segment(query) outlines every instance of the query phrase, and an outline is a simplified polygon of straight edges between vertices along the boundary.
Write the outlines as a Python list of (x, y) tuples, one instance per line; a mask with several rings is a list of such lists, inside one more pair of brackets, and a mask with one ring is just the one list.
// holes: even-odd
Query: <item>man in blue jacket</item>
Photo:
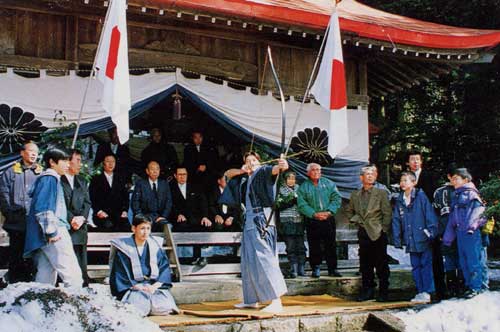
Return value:
[(152, 222), (152, 227), (153, 231), (162, 231), (163, 225), (167, 223), (167, 219), (171, 211), (172, 205), (172, 198), (170, 188), (166, 180), (159, 179), (160, 169), (158, 162), (154, 161), (150, 161), (147, 166), (146, 171), (148, 178), (139, 180), (135, 185), (135, 186), (132, 198), (132, 208), (134, 215), (141, 214), (147, 216)]

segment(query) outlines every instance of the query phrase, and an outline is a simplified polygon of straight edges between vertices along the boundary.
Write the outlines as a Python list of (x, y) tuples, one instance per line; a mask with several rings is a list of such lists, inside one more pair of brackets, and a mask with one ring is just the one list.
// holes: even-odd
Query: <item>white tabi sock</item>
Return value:
[(283, 311), (283, 306), (280, 298), (276, 299), (274, 299), (270, 304), (260, 311), (271, 313), (278, 313)]
[(258, 302), (249, 304), (243, 302), (241, 303), (235, 304), (234, 307), (238, 309), (244, 309), (248, 308), (253, 309), (257, 309), (259, 306)]

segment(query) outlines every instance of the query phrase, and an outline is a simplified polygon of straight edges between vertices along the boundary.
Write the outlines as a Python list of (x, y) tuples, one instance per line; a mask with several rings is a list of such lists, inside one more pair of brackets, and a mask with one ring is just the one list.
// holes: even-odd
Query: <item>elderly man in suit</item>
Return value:
[(146, 169), (147, 179), (141, 179), (136, 182), (132, 198), (132, 208), (134, 216), (140, 214), (148, 217), (152, 223), (152, 231), (162, 231), (162, 225), (166, 224), (172, 207), (172, 198), (169, 185), (166, 180), (159, 179), (160, 173), (160, 165), (155, 161), (150, 161), (148, 164)]
[(119, 173), (114, 172), (116, 164), (116, 157), (112, 154), (105, 156), (103, 163), (103, 173), (95, 176), (92, 179), (89, 188), (91, 202), (94, 215), (93, 219), (97, 226), (97, 231), (119, 231), (126, 232), (130, 231), (130, 224), (128, 221), (129, 197), (126, 185), (126, 179)]
[(384, 190), (374, 187), (377, 171), (373, 166), (362, 167), (360, 177), (363, 187), (359, 190), (352, 192), (346, 214), (350, 222), (358, 226), (359, 251), (360, 261), (360, 267), (362, 278), (362, 288), (358, 300), (363, 301), (369, 300), (375, 298), (374, 285), (375, 287), (374, 274), (374, 267), (379, 280), (379, 293), (376, 300), (382, 302), (387, 301), (388, 296), (389, 276), (389, 271), (387, 251), (387, 245), (388, 241), (387, 236), (391, 223), (392, 216), (390, 203), (387, 194)]
[(171, 214), (173, 226), (173, 231), (187, 232), (191, 231), (194, 232), (208, 230), (213, 226), (211, 221), (208, 217), (208, 206), (206, 198), (202, 191), (199, 190), (197, 186), (187, 181), (188, 177), (188, 173), (186, 168), (182, 166), (178, 166), (174, 175), (175, 181), (170, 182), (173, 204), (173, 206)]
[[(212, 230), (214, 226), (212, 222), (208, 217), (209, 213), (207, 200), (205, 195), (200, 191), (196, 185), (188, 182), (188, 170), (183, 166), (178, 166), (174, 175), (175, 180), (170, 183), (173, 205), (171, 217), (174, 232), (199, 232)], [(201, 247), (196, 245), (193, 249), (194, 264), (203, 266), (207, 264), (207, 259), (201, 256)]]
[(70, 234), (76, 256), (81, 270), (84, 283), (83, 286), (88, 286), (89, 280), (87, 269), (87, 240), (88, 242), (87, 226), (91, 205), (87, 184), (81, 175), (79, 175), (82, 164), (82, 154), (79, 150), (75, 149), (71, 151), (71, 157), (68, 170), (65, 175), (61, 177), (61, 181), (67, 210), (67, 219), (71, 227)]

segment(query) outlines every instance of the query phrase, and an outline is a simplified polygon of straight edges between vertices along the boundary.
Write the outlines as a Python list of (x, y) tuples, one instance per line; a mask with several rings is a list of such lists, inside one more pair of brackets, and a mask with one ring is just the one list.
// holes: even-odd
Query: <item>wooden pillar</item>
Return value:
[(358, 60), (358, 70), (359, 90), (359, 94), (362, 95), (368, 95), (368, 78), (367, 63), (366, 59), (362, 58), (361, 58), (359, 59)]

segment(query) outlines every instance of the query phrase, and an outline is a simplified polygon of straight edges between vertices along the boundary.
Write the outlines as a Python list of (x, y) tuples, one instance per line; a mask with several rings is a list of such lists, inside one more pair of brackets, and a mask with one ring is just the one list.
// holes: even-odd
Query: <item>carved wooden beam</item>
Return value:
[[(143, 49), (129, 48), (129, 61), (130, 67), (144, 67), (173, 66), (203, 74), (221, 77), (232, 80), (256, 83), (258, 75), (256, 65), (239, 61), (220, 59), (208, 57), (156, 51), (146, 50)], [(79, 44), (78, 60), (82, 63), (91, 64), (94, 58), (97, 46), (96, 44)]]
[(67, 70), (74, 69), (78, 66), (76, 63), (71, 61), (51, 59), (34, 57), (15, 55), (0, 55), (0, 64), (3, 65), (13, 67), (23, 67), (40, 69), (57, 70)]

